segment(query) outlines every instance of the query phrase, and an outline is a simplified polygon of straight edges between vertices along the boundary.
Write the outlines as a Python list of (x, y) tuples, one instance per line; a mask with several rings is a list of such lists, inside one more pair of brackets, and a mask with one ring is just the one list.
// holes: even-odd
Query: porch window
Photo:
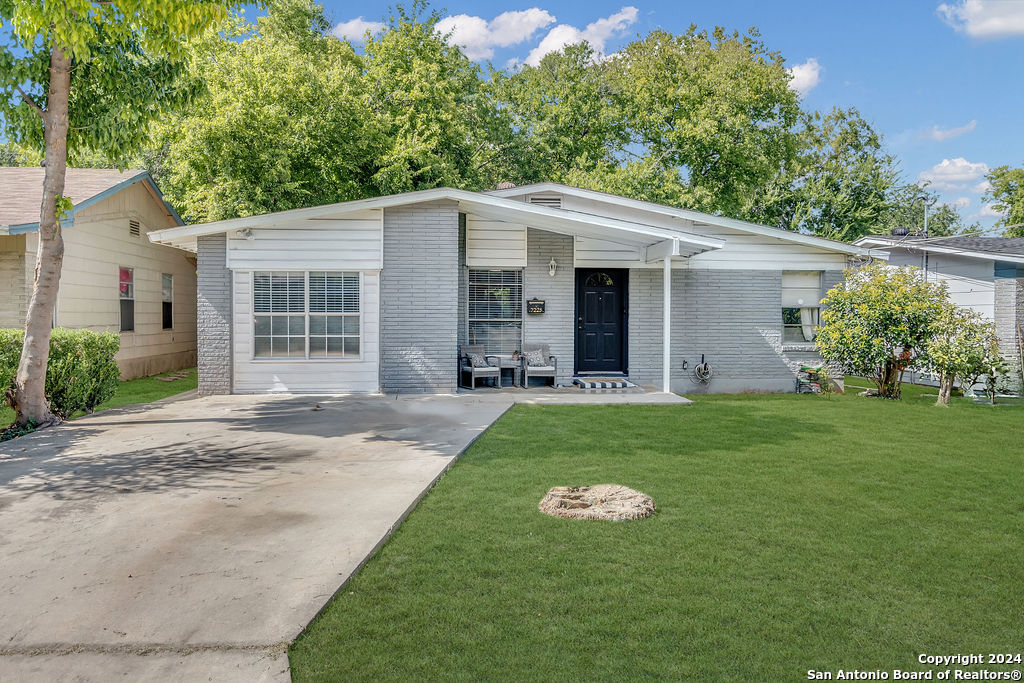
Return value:
[(522, 308), (523, 294), (522, 289), (523, 275), (520, 269), (470, 269), (468, 275), (468, 332), (470, 344), (483, 344), (486, 353), (508, 355), (520, 349), (522, 337)]
[(782, 273), (782, 308), (783, 344), (802, 344), (811, 343), (816, 335), (816, 329), (820, 322), (821, 276), (820, 271), (788, 271)]
[(288, 359), (359, 358), (361, 346), (360, 302), (361, 278), (359, 272), (335, 272), (315, 271), (306, 273), (257, 272), (253, 274), (254, 357)]

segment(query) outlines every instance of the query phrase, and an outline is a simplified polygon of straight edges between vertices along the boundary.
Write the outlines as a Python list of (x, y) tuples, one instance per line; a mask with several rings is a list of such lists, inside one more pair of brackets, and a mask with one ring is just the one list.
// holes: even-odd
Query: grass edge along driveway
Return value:
[[(951, 409), (934, 407), (926, 389), (908, 387), (904, 402), (850, 396), (703, 396), (692, 406), (518, 406), (491, 428), (444, 477), (384, 546), (289, 649), (294, 680), (449, 678), (462, 679), (577, 679), (686, 678), (748, 680), (796, 680), (812, 670), (916, 670), (918, 654), (1019, 651), (1024, 602), (1024, 471), (1020, 443), (1021, 408), (956, 402)], [(537, 503), (551, 485), (620, 483), (652, 495), (660, 511), (645, 521), (610, 523), (556, 519), (537, 513)]]
[[(174, 396), (197, 388), (198, 378), (195, 367), (171, 371), (152, 376), (133, 379), (120, 382), (115, 395), (110, 399), (97, 407), (96, 412), (115, 407), (153, 402)], [(12, 424), (15, 418), (14, 410), (4, 404), (0, 409), (0, 429)], [(178, 373), (189, 373), (185, 377), (171, 381), (156, 379)]]

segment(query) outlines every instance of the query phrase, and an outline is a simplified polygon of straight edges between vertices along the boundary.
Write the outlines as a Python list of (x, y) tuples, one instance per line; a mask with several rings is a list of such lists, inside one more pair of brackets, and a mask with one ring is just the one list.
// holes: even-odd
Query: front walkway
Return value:
[(651, 402), (657, 394), (605, 395), (543, 390), (526, 392), (490, 392), (444, 397), (390, 397), (230, 396), (185, 400), (148, 408), (114, 409), (0, 445), (0, 680), (151, 680), (288, 681), (286, 648), (350, 575), (372, 554), (454, 459), (515, 402)]

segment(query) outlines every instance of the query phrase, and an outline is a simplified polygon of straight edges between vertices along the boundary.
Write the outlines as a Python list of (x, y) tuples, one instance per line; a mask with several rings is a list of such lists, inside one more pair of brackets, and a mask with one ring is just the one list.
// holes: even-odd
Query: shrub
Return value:
[(926, 361), (925, 346), (933, 334), (933, 321), (942, 311), (948, 299), (945, 284), (927, 282), (915, 268), (893, 268), (886, 265), (873, 265), (861, 269), (847, 271), (845, 281), (830, 290), (822, 303), (825, 307), (815, 341), (818, 352), (829, 363), (843, 369), (846, 373), (867, 376), (876, 384), (880, 396), (899, 399), (903, 369), (917, 367)]
[[(119, 336), (114, 333), (100, 333), (87, 330), (72, 330), (59, 328), (52, 331), (45, 389), (53, 412), (65, 420), (78, 411), (91, 412), (100, 404), (112, 397), (117, 389), (120, 373), (114, 357), (119, 349)], [(0, 330), (0, 386), (8, 389), (13, 385), (22, 348), (23, 332), (19, 330)]]

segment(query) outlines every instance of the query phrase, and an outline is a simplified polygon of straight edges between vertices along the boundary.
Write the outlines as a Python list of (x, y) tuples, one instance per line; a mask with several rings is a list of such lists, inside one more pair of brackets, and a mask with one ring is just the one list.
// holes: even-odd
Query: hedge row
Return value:
[[(118, 385), (120, 372), (114, 357), (119, 349), (120, 340), (118, 334), (59, 328), (52, 330), (45, 390), (52, 411), (65, 420), (78, 411), (90, 412), (114, 395)], [(24, 335), (22, 330), (0, 329), (0, 386), (5, 390), (13, 386), (21, 353)]]

